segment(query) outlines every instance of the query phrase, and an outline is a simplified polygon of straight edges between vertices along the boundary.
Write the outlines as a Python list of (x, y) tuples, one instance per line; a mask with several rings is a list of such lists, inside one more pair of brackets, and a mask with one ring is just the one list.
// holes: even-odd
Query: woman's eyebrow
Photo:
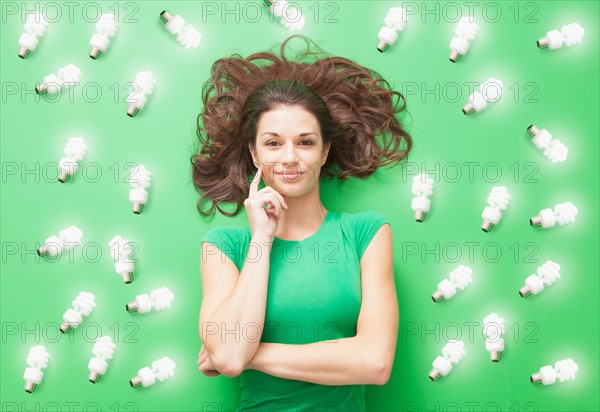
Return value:
[[(316, 132), (303, 132), (296, 136), (298, 136), (302, 137), (313, 134), (317, 136), (318, 136)], [(264, 134), (269, 134), (275, 136), (280, 137), (277, 133), (273, 132), (265, 132), (260, 136), (266, 135)]]

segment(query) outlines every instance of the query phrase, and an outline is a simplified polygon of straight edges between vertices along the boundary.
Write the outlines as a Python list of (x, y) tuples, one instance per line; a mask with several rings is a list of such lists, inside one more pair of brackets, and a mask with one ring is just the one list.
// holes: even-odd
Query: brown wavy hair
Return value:
[[(194, 186), (201, 196), (197, 203), (198, 212), (207, 216), (214, 214), (216, 207), (223, 215), (234, 216), (240, 211), (249, 192), (250, 177), (256, 170), (248, 146), (255, 147), (257, 124), (261, 114), (280, 106), (301, 106), (316, 117), (321, 128), (324, 146), (331, 141), (331, 147), (326, 161), (322, 166), (321, 175), (342, 180), (351, 177), (367, 177), (380, 167), (394, 162), (398, 163), (407, 156), (413, 141), (395, 116), (406, 109), (406, 100), (401, 93), (391, 90), (389, 83), (376, 72), (343, 57), (330, 56), (309, 39), (300, 35), (289, 36), (281, 45), (278, 56), (271, 52), (257, 52), (244, 59), (238, 54), (216, 60), (212, 65), (211, 76), (202, 89), (203, 112), (197, 117), (197, 135), (200, 141), (200, 151), (191, 157)], [(291, 61), (285, 55), (286, 44), (295, 37), (303, 39), (308, 47)], [(220, 202), (236, 202), (238, 207), (229, 214), (220, 207)], [(213, 204), (208, 211), (202, 211), (202, 203), (207, 200)], [(317, 51), (309, 49), (312, 42)]]

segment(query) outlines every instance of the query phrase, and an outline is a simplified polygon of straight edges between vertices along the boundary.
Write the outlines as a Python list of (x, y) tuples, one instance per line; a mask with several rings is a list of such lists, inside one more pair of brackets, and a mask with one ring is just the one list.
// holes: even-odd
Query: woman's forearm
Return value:
[(369, 346), (365, 340), (358, 337), (352, 337), (329, 341), (324, 341), (300, 345), (272, 343), (260, 343), (255, 355), (246, 366), (245, 369), (254, 369), (281, 378), (305, 381), (323, 385), (386, 384), (392, 366), (377, 354), (378, 350)]
[(270, 263), (271, 239), (253, 237), (250, 243), (248, 255), (235, 286), (231, 292), (216, 308), (206, 321), (200, 327), (203, 343), (219, 371), (228, 376), (237, 376), (242, 371), (244, 366), (254, 355), (260, 342), (264, 325)]

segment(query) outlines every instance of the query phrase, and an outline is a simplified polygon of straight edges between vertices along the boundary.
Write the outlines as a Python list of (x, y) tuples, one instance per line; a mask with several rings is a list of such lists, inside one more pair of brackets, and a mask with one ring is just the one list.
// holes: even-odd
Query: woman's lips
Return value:
[(305, 173), (295, 172), (284, 172), (280, 173), (276, 173), (279, 175), (287, 179), (293, 179), (301, 176)]

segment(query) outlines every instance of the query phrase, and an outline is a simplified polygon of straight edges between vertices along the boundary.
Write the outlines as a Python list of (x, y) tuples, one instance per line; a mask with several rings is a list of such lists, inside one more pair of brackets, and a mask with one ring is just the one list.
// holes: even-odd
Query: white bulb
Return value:
[(291, 5), (286, 0), (265, 0), (269, 7), (270, 12), (276, 17), (281, 18), (280, 23), (290, 31), (298, 31), (304, 29), (305, 17), (298, 8)]
[(494, 103), (500, 100), (502, 96), (503, 84), (501, 80), (491, 77), (487, 81), (480, 85), (480, 91), (472, 93), (468, 98), (468, 103), (464, 106), (462, 110), (465, 115), (469, 115), (474, 111), (481, 112), (487, 105), (487, 103)]
[(96, 33), (93, 34), (90, 40), (90, 49), (89, 56), (93, 59), (97, 59), (102, 53), (106, 51), (110, 43), (109, 37), (113, 37), (116, 33), (118, 26), (115, 15), (111, 13), (103, 13), (95, 26)]
[(129, 199), (132, 204), (132, 209), (135, 214), (140, 214), (143, 210), (143, 206), (148, 202), (148, 193), (145, 189), (151, 186), (151, 172), (142, 165), (137, 166), (132, 168), (129, 178), (129, 182), (133, 188), (129, 193)]
[(176, 39), (180, 44), (186, 48), (194, 48), (198, 47), (201, 39), (201, 33), (196, 30), (192, 25), (185, 25), (184, 19), (178, 15), (174, 15), (166, 10), (160, 14), (161, 19), (165, 24), (166, 29), (172, 34), (177, 35)]
[(490, 353), (490, 357), (493, 362), (499, 362), (501, 353), (504, 351), (504, 341), (503, 336), (505, 332), (505, 321), (495, 313), (492, 313), (483, 319), (484, 324), (483, 331), (486, 337), (486, 350)]
[(176, 367), (175, 362), (166, 356), (152, 363), (152, 368), (146, 367), (139, 370), (137, 375), (130, 380), (130, 386), (135, 387), (143, 386), (146, 387), (155, 384), (156, 377), (161, 382), (173, 376), (175, 367)]
[(433, 368), (429, 374), (429, 378), (433, 381), (437, 380), (441, 376), (446, 376), (452, 369), (452, 364), (458, 364), (466, 353), (464, 347), (464, 343), (460, 340), (450, 340), (442, 349), (442, 356), (438, 356), (433, 363)]
[(430, 211), (430, 200), (426, 197), (433, 194), (433, 181), (425, 173), (421, 173), (413, 178), (412, 188), (412, 192), (415, 196), (412, 200), (411, 206), (415, 214), (415, 220), (418, 222), (422, 222), (425, 218), (425, 214)]
[(456, 293), (456, 289), (464, 290), (468, 285), (472, 283), (472, 276), (473, 272), (471, 268), (460, 264), (457, 268), (450, 272), (449, 279), (443, 279), (437, 286), (437, 290), (433, 293), (432, 298), (434, 302), (439, 302), (440, 300), (452, 298)]
[(90, 370), (89, 381), (93, 383), (97, 383), (101, 376), (105, 374), (108, 366), (107, 360), (112, 359), (116, 346), (113, 342), (110, 336), (101, 336), (96, 342), (92, 350), (94, 357), (91, 358), (88, 364), (88, 369)]
[(552, 139), (552, 135), (545, 129), (540, 129), (534, 125), (530, 125), (527, 130), (532, 137), (532, 141), (537, 148), (544, 149), (543, 155), (554, 163), (558, 162), (562, 162), (566, 160), (568, 152), (568, 148), (558, 139)]
[(538, 39), (537, 44), (538, 48), (542, 48), (559, 49), (563, 44), (569, 47), (581, 43), (583, 37), (586, 31), (576, 22), (574, 23), (562, 26), (560, 32), (557, 30), (548, 31), (545, 37)]
[(462, 55), (466, 54), (470, 46), (470, 42), (475, 38), (479, 27), (474, 22), (472, 17), (461, 17), (455, 29), (456, 36), (452, 38), (449, 46), (451, 50), (450, 57), (450, 61), (454, 63), (458, 61)]
[(147, 294), (143, 294), (137, 295), (134, 301), (130, 302), (126, 305), (126, 311), (133, 312), (145, 313), (149, 312), (153, 309), (159, 311), (170, 307), (171, 303), (174, 298), (173, 293), (166, 287), (152, 290), (149, 295)]
[(511, 198), (506, 187), (504, 186), (497, 186), (492, 188), (487, 200), (489, 206), (485, 207), (482, 213), (483, 222), (481, 227), (484, 232), (489, 232), (493, 226), (498, 224), (502, 216), (500, 210), (505, 210)]
[(115, 266), (115, 270), (121, 277), (124, 282), (128, 284), (132, 282), (133, 278), (134, 264), (130, 257), (134, 250), (130, 245), (130, 241), (120, 236), (115, 236), (109, 242), (108, 246)]
[(407, 20), (405, 10), (402, 7), (390, 8), (384, 22), (385, 26), (382, 26), (378, 34), (379, 41), (376, 49), (380, 52), (385, 52), (389, 46), (395, 44), (398, 37), (397, 31), (403, 31)]
[(48, 23), (41, 13), (34, 13), (28, 15), (26, 22), (24, 26), (25, 33), (22, 33), (19, 39), (19, 44), (20, 46), (18, 54), (20, 58), (24, 59), (28, 57), (31, 51), (34, 51), (37, 47), (39, 43), (38, 37), (42, 37), (44, 34)]
[(25, 381), (25, 392), (31, 393), (35, 390), (36, 386), (40, 384), (43, 378), (43, 372), (40, 370), (47, 367), (48, 362), (50, 355), (42, 344), (30, 348), (26, 361), (29, 367), (25, 369), (23, 377)]
[(542, 226), (544, 228), (553, 227), (557, 221), (561, 225), (572, 223), (575, 219), (575, 217), (578, 213), (578, 210), (572, 202), (568, 201), (563, 203), (557, 204), (554, 209), (547, 208), (540, 211), (539, 214), (530, 219), (530, 225), (534, 227)]
[(524, 286), (520, 288), (519, 293), (522, 297), (526, 297), (532, 294), (536, 295), (544, 289), (544, 285), (550, 286), (560, 278), (560, 265), (554, 261), (548, 260), (537, 269), (537, 275), (533, 274), (526, 278)]
[(49, 255), (52, 256), (57, 256), (62, 250), (64, 248), (70, 249), (80, 244), (83, 233), (80, 229), (73, 225), (72, 225), (59, 232), (58, 236), (52, 236), (46, 239), (43, 245), (36, 250), (39, 256)]
[(42, 82), (36, 86), (35, 90), (37, 94), (50, 93), (48, 94), (56, 93), (63, 87), (69, 87), (76, 83), (79, 83), (81, 71), (75, 64), (69, 64), (57, 70), (57, 74), (52, 74), (45, 76)]
[(533, 384), (542, 383), (545, 385), (550, 385), (555, 383), (557, 378), (562, 383), (574, 379), (576, 374), (578, 371), (578, 365), (570, 358), (556, 362), (554, 368), (550, 365), (542, 367), (538, 372), (531, 375), (530, 380)]
[(78, 168), (80, 162), (84, 157), (87, 151), (87, 147), (83, 138), (81, 137), (73, 137), (68, 139), (67, 143), (64, 149), (64, 153), (65, 157), (61, 158), (58, 165), (60, 170), (58, 180), (63, 183), (71, 176), (75, 174)]
[(80, 292), (78, 296), (72, 301), (73, 308), (66, 311), (63, 316), (63, 322), (60, 327), (61, 332), (65, 333), (71, 329), (79, 326), (83, 319), (83, 316), (89, 316), (96, 306), (94, 294), (87, 292)]
[(135, 90), (127, 97), (128, 108), (127, 109), (127, 114), (129, 117), (133, 117), (137, 114), (138, 110), (142, 109), (145, 107), (147, 100), (146, 96), (152, 94), (155, 86), (156, 81), (153, 76), (152, 72), (148, 71), (142, 71), (137, 73), (134, 83)]

